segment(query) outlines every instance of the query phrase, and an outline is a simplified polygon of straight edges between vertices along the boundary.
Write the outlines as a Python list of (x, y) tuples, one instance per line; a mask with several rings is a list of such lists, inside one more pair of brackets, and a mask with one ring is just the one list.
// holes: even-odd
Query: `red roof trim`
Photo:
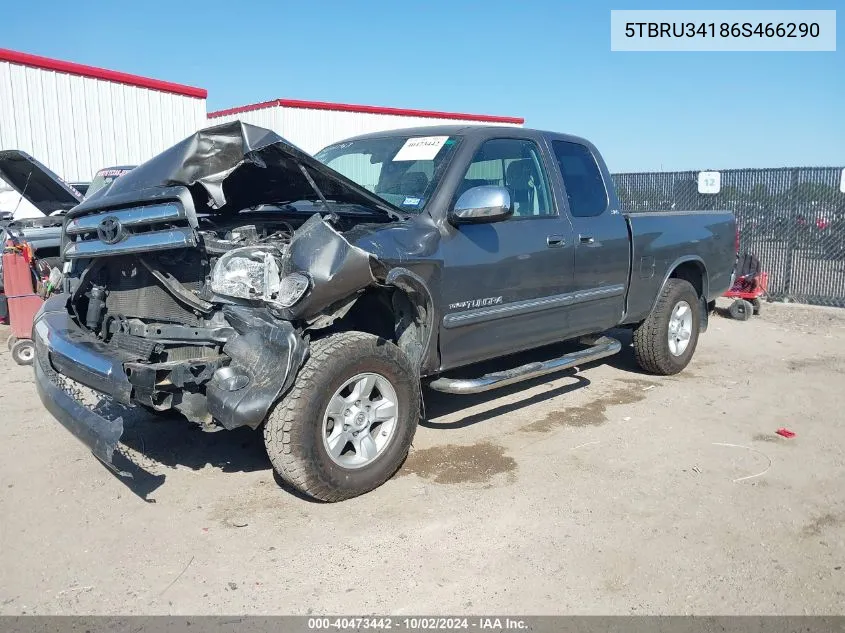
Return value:
[(287, 99), (276, 99), (269, 101), (216, 111), (208, 113), (208, 118), (213, 118), (278, 106), (293, 108), (327, 110), (337, 111), (417, 117), (498, 123), (524, 124), (524, 118), (501, 116), (446, 112), (375, 106)]
[(203, 99), (207, 99), (207, 93), (205, 89), (143, 77), (111, 70), (43, 57), (26, 53), (0, 48), (0, 61), (4, 61), (38, 68), (109, 81), (165, 92)]

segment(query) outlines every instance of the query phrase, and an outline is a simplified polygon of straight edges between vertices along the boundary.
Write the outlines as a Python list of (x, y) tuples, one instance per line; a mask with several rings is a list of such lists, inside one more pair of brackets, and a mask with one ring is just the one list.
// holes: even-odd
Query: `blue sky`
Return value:
[[(845, 164), (845, 8), (840, 1), (820, 0), (810, 7), (801, 2), (745, 2), (741, 5), (680, 2), (673, 3), (531, 0), (469, 2), (434, 0), (402, 2), (271, 1), (231, 2), (180, 0), (168, 2), (105, 3), (44, 0), (5, 7), (1, 30), (3, 47), (207, 88), (211, 110), (281, 97), (441, 110), (523, 116), (527, 125), (587, 136), (602, 150), (612, 171), (628, 171)], [(782, 9), (798, 8), (838, 9), (839, 46), (836, 53), (627, 53), (610, 51), (609, 9), (707, 8)]]

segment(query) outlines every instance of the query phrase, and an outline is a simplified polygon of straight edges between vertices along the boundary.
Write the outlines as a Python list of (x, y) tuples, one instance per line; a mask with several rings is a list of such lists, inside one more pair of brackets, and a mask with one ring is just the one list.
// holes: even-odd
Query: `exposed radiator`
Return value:
[[(106, 302), (107, 314), (149, 320), (173, 322), (189, 325), (199, 325), (200, 319), (175, 299), (150, 273), (134, 256), (110, 258), (107, 266), (102, 269), (101, 278), (107, 290)], [(202, 286), (205, 276), (205, 269), (200, 260), (202, 256), (196, 251), (187, 251), (178, 260), (149, 256), (147, 260), (150, 264), (170, 273), (184, 286), (189, 290), (199, 290)]]

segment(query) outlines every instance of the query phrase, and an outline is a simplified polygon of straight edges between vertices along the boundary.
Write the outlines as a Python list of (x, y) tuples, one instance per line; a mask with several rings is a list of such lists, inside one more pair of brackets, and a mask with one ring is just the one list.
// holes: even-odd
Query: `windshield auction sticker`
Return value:
[(817, 51), (836, 51), (836, 10), (611, 10), (611, 51), (618, 51)]
[(448, 136), (432, 136), (430, 137), (421, 137), (409, 138), (393, 158), (393, 161), (404, 161), (433, 160), (448, 139)]

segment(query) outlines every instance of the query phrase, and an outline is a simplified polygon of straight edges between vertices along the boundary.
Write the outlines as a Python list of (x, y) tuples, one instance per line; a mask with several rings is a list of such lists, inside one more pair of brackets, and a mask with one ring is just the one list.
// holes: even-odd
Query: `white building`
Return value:
[(20, 149), (33, 156), (67, 181), (89, 181), (97, 169), (107, 166), (141, 163), (206, 125), (206, 90), (202, 89), (0, 48), (0, 149)]
[(418, 126), (460, 123), (479, 125), (522, 125), (525, 119), (512, 117), (406, 109), (398, 108), (284, 99), (276, 100), (217, 111), (208, 113), (208, 125), (238, 120), (272, 130), (293, 144), (310, 153), (314, 153), (336, 141), (366, 133)]
[[(140, 164), (202, 128), (237, 119), (273, 130), (305, 151), (313, 153), (336, 141), (363, 133), (417, 126), (450, 123), (506, 125), (523, 125), (522, 118), (282, 99), (207, 113), (206, 102), (207, 92), (203, 89), (0, 48), (0, 149), (18, 149), (27, 152), (68, 182), (88, 182), (97, 170), (108, 166)], [(0, 210), (15, 210), (24, 216), (38, 214), (38, 210), (22, 208), (19, 195), (0, 180)]]

